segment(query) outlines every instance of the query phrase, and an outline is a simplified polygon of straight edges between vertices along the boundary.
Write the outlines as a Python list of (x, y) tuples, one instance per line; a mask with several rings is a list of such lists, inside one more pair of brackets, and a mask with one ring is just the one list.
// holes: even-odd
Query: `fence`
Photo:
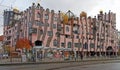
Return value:
[[(17, 63), (24, 63), (37, 62), (54, 62), (67, 61), (82, 61), (80, 57), (76, 58), (69, 57), (69, 59), (67, 59), (64, 57), (56, 58), (58, 57), (54, 58), (56, 57), (49, 57), (51, 58), (47, 57), (45, 59), (45, 57), (34, 59), (30, 58), (32, 59), (28, 58), (27, 59), (24, 55), (24, 57), (16, 57), (12, 58), (14, 57), (0, 58), (0, 64), (4, 64)], [(84, 61), (87, 60), (85, 61), (90, 60), (99, 60), (97, 61), (102, 60), (108, 60), (112, 59), (113, 60), (117, 60), (115, 59), (119, 60), (120, 58), (119, 56), (115, 57), (106, 57), (100, 56), (102, 57), (84, 57), (83, 59)]]

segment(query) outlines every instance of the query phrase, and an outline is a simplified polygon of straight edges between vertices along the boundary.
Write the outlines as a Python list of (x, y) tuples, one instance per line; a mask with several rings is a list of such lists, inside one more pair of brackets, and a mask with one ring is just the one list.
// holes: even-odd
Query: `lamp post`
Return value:
[(11, 46), (9, 46), (9, 50), (10, 58), (10, 62), (12, 62), (12, 58), (11, 51)]

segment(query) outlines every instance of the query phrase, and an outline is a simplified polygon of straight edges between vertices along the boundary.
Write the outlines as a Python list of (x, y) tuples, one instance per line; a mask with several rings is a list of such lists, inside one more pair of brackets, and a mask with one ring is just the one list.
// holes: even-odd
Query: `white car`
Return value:
[(3, 54), (2, 57), (4, 58), (8, 58), (9, 57), (8, 54)]

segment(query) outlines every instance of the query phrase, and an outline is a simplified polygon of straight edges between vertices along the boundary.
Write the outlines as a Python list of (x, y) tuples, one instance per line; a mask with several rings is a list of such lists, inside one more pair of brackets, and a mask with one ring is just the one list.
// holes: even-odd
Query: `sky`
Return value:
[[(119, 22), (120, 16), (120, 0), (0, 0), (0, 30), (0, 35), (4, 34), (3, 33), (3, 10), (8, 9), (12, 8), (10, 7), (17, 8), (22, 11), (26, 9), (27, 8), (32, 5), (33, 1), (34, 2), (37, 4), (39, 1), (40, 3), (40, 4), (44, 9), (48, 8), (52, 10), (55, 10), (55, 12), (58, 12), (58, 10), (65, 12), (68, 12), (66, 11), (70, 10), (77, 16), (79, 16), (80, 12), (84, 11), (89, 15), (87, 16), (92, 16), (92, 17), (96, 16), (99, 12), (100, 11), (102, 10), (104, 12), (109, 12), (110, 9), (112, 13), (113, 12), (116, 13), (116, 27), (120, 32), (120, 20)], [(3, 5), (5, 6), (1, 6), (1, 5)], [(9, 7), (6, 7), (7, 6)]]

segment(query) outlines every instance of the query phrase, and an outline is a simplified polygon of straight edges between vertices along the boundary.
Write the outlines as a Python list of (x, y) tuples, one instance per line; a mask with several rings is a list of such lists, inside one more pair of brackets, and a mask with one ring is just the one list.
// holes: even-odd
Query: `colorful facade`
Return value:
[(3, 42), (4, 36), (2, 34), (0, 37), (0, 56), (4, 51), (3, 46)]
[[(33, 2), (33, 5), (24, 11), (22, 12), (20, 12), (15, 9), (14, 10), (12, 16), (6, 15), (11, 11), (4, 11), (4, 20), (6, 21), (7, 18), (5, 17), (9, 17), (9, 20), (8, 22), (4, 22), (4, 36), (5, 36), (4, 40), (6, 45), (8, 45), (15, 46), (16, 44), (17, 39), (22, 38), (26, 38), (30, 40), (33, 45), (34, 46), (35, 41), (38, 40), (42, 41), (42, 46), (44, 47), (57, 48), (59, 49), (64, 48), (68, 48), (72, 49), (68, 51), (76, 51), (76, 53), (80, 53), (83, 52), (85, 56), (94, 56), (95, 54), (99, 56), (102, 55), (104, 56), (109, 54), (107, 53), (110, 51), (112, 55), (117, 55), (118, 49), (118, 39), (116, 27), (116, 14), (112, 12), (109, 11), (109, 13), (103, 13), (101, 10), (100, 13), (98, 15), (93, 18), (91, 17), (87, 17), (87, 13), (83, 12), (81, 12), (79, 17), (74, 16), (74, 14), (70, 11), (69, 11), (63, 15), (63, 14), (60, 10), (57, 14), (54, 10), (44, 9), (44, 8), (39, 5), (41, 4), (35, 5)], [(64, 22), (64, 20), (65, 19), (67, 22)], [(67, 16), (67, 18), (65, 18), (63, 17)], [(10, 19), (11, 16), (12, 19)]]

